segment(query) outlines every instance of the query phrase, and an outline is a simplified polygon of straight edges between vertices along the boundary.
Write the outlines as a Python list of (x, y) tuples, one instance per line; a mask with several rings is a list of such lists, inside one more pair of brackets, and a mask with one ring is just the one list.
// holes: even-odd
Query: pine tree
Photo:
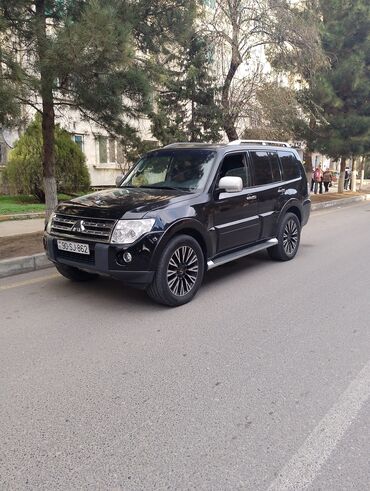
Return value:
[(364, 0), (354, 0), (350, 3), (346, 0), (321, 0), (322, 24), (322, 41), (324, 49), (329, 61), (328, 67), (317, 74), (310, 83), (309, 89), (306, 93), (307, 106), (310, 110), (311, 116), (311, 123), (307, 131), (307, 136), (310, 147), (323, 153), (335, 159), (341, 158), (341, 173), (338, 192), (343, 192), (344, 173), (347, 158), (352, 157), (356, 158), (370, 152), (370, 4)]
[(164, 145), (176, 141), (211, 142), (218, 141), (221, 136), (220, 131), (222, 126), (221, 113), (215, 101), (217, 90), (215, 79), (212, 75), (212, 59), (209, 44), (206, 38), (198, 33), (192, 32), (184, 39), (182, 49), (172, 57), (170, 66), (174, 68), (168, 68), (163, 72), (162, 83), (159, 89), (156, 102), (157, 110), (151, 114), (152, 124), (152, 132)]
[(181, 29), (193, 16), (193, 2), (182, 0), (154, 0), (150, 2), (142, 0), (16, 0), (0, 0), (0, 123), (6, 123), (23, 112), (19, 109), (27, 105), (41, 114), (43, 139), (43, 173), (46, 198), (46, 215), (50, 215), (57, 202), (55, 174), (55, 110), (70, 107), (79, 111), (83, 117), (94, 121), (115, 135), (133, 137), (137, 141), (134, 129), (126, 121), (141, 117), (150, 112), (151, 86), (156, 76), (152, 56), (166, 50), (180, 37)]

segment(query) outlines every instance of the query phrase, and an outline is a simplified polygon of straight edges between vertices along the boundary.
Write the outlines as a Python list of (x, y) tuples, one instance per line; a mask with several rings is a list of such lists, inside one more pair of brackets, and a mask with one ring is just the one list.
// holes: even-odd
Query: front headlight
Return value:
[(57, 214), (53, 212), (50, 216), (46, 226), (45, 231), (48, 233), (52, 232), (51, 231), (52, 222), (56, 215)]
[(150, 232), (155, 222), (155, 219), (143, 219), (139, 220), (119, 220), (116, 225), (113, 232), (111, 239), (111, 243), (120, 244), (130, 244), (134, 242), (139, 238), (146, 233)]

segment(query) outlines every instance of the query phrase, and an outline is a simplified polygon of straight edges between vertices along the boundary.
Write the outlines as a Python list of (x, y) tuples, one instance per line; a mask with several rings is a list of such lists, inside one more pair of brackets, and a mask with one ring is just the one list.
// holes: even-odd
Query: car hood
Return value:
[(88, 217), (114, 219), (120, 219), (126, 214), (143, 215), (150, 211), (162, 208), (190, 198), (191, 193), (175, 190), (132, 188), (116, 188), (97, 192), (73, 199), (59, 204), (56, 211), (64, 214)]

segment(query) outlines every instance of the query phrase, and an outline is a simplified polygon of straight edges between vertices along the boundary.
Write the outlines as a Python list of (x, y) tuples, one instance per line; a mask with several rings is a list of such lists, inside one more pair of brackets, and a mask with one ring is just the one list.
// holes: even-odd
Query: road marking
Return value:
[(363, 405), (370, 398), (370, 360), (350, 384), (338, 401), (328, 412), (305, 441), (298, 451), (279, 473), (278, 477), (269, 486), (268, 491), (299, 490), (303, 490), (313, 482), (319, 471), (343, 436), (348, 428), (357, 416)]
[(29, 285), (34, 284), (51, 279), (59, 277), (61, 275), (55, 274), (51, 275), (45, 276), (42, 277), (24, 281), (5, 286), (0, 286), (0, 291), (8, 290), (11, 289), (15, 288)]

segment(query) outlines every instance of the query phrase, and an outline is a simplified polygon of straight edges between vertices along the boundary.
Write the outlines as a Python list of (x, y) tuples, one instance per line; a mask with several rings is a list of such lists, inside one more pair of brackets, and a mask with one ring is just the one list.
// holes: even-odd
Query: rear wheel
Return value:
[(287, 261), (294, 258), (298, 250), (300, 242), (301, 226), (298, 217), (292, 213), (287, 213), (284, 217), (280, 224), (277, 236), (278, 241), (277, 245), (268, 249), (268, 252), (271, 258), (280, 261)]
[(181, 235), (173, 238), (166, 247), (159, 262), (157, 271), (152, 284), (148, 287), (147, 292), (152, 299), (159, 303), (170, 306), (177, 306), (182, 305), (190, 301), (196, 294), (202, 282), (204, 273), (204, 259), (203, 252), (199, 244), (193, 237), (185, 235)]
[(87, 272), (74, 267), (58, 263), (55, 263), (55, 266), (59, 273), (68, 279), (72, 281), (79, 282), (83, 282), (92, 280), (97, 278), (99, 276), (96, 274)]

